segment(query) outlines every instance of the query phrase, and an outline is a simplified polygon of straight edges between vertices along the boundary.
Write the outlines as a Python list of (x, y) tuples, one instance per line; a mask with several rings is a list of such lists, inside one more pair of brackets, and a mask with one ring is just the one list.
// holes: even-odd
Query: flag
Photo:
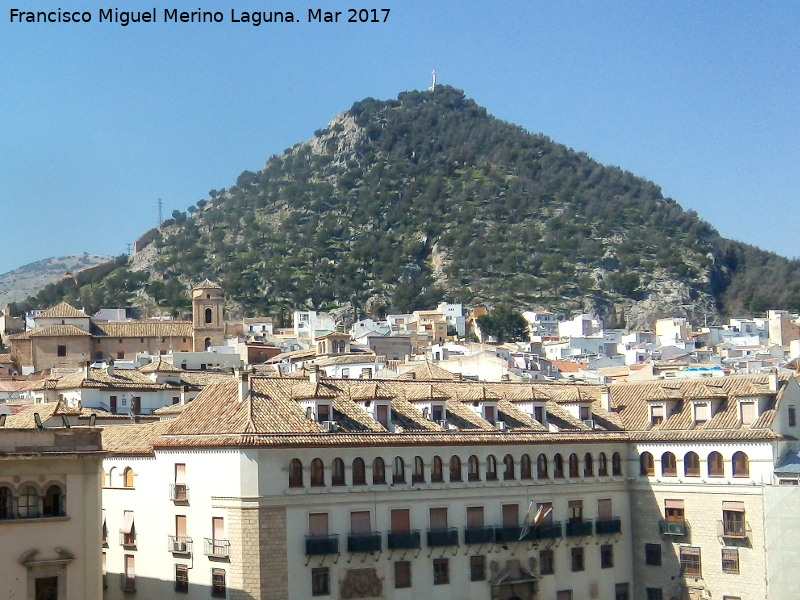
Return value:
[(545, 511), (545, 505), (540, 505), (539, 509), (536, 515), (533, 520), (533, 526), (538, 527), (543, 519), (547, 517), (552, 511), (552, 506), (548, 507)]
[(541, 505), (535, 516), (534, 515), (534, 504), (531, 499), (523, 521), (523, 526), (519, 537), (519, 541), (522, 541), (529, 532), (532, 524), (538, 518), (542, 509)]

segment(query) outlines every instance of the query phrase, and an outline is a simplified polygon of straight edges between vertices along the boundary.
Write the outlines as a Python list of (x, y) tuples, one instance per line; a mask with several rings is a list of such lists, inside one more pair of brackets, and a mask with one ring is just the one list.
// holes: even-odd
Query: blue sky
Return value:
[[(793, 2), (504, 2), (387, 0), (381, 4), (350, 4), (337, 1), (267, 3), (244, 0), (126, 2), (118, 8), (156, 8), (160, 22), (165, 8), (220, 10), (225, 24), (133, 24), (126, 27), (98, 22), (98, 9), (116, 6), (91, 0), (29, 1), (16, 5), (27, 10), (89, 10), (93, 23), (9, 23), (9, 5), (0, 12), (0, 198), (3, 240), (0, 244), (0, 273), (43, 258), (81, 252), (119, 254), (142, 233), (157, 224), (157, 199), (163, 199), (165, 216), (207, 197), (208, 190), (231, 186), (243, 170), (258, 170), (271, 155), (309, 138), (335, 115), (368, 96), (387, 100), (406, 90), (427, 88), (433, 68), (441, 81), (461, 89), (494, 115), (651, 180), (688, 209), (694, 209), (724, 235), (791, 257), (799, 256), (794, 223), (800, 179), (797, 161), (800, 136), (800, 4)], [(309, 7), (336, 10), (371, 6), (392, 9), (386, 23), (293, 23), (253, 25), (230, 23), (230, 11), (265, 9), (290, 10), (305, 21)]]

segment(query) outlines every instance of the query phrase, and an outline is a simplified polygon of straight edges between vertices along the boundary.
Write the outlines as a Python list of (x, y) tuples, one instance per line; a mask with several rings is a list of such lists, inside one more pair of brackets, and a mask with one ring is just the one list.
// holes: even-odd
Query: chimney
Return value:
[(770, 372), (768, 376), (768, 383), (770, 392), (777, 393), (779, 388), (779, 379), (777, 370), (773, 368)]
[(411, 380), (415, 380), (416, 378), (416, 373), (412, 371), (409, 371), (407, 374)]
[(87, 380), (91, 379), (90, 370), (91, 361), (86, 361), (84, 370), (85, 378)]
[(108, 376), (114, 376), (114, 362), (113, 360), (109, 360), (107, 365), (106, 370)]
[(185, 405), (186, 403), (187, 393), (188, 389), (188, 385), (183, 385), (182, 387), (181, 385), (180, 400), (180, 405)]
[(601, 406), (605, 411), (610, 413), (612, 408), (611, 397), (610, 390), (608, 386), (602, 386), (600, 393), (600, 400)]
[(311, 369), (309, 373), (309, 382), (315, 384), (319, 383), (320, 379), (320, 371), (318, 365), (312, 365)]
[(234, 373), (237, 379), (238, 387), (238, 401), (243, 402), (249, 395), (250, 390), (249, 373), (243, 370)]

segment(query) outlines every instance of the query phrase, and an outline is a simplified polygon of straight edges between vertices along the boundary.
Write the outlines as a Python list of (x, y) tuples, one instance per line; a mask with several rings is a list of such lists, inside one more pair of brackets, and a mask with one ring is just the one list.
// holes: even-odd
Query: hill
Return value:
[(71, 274), (111, 260), (109, 256), (82, 253), (74, 255), (45, 259), (28, 264), (0, 275), (0, 308), (12, 302), (18, 302), (36, 293), (49, 284), (60, 281), (67, 274)]
[(294, 307), (324, 309), (348, 303), (370, 314), (434, 306), (441, 298), (471, 304), (505, 302), (517, 307), (554, 309), (565, 314), (581, 310), (598, 311), (609, 324), (642, 327), (661, 315), (684, 315), (699, 323), (725, 313), (760, 312), (773, 307), (800, 308), (800, 263), (721, 237), (710, 225), (663, 194), (657, 185), (615, 167), (607, 167), (544, 136), (494, 118), (459, 90), (442, 86), (431, 92), (407, 92), (390, 101), (362, 100), (336, 118), (310, 140), (271, 158), (260, 172), (243, 171), (232, 188), (214, 192), (184, 213), (176, 211), (149, 248), (133, 261), (126, 285), (147, 275), (146, 292), (152, 309), (180, 310), (187, 284), (206, 278), (219, 282), (242, 314), (265, 313), (282, 318)]

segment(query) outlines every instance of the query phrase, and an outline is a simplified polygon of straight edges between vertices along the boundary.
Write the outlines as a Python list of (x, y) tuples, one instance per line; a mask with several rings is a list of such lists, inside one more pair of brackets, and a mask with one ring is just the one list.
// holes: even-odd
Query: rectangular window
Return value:
[(519, 522), (518, 511), (519, 513), (519, 504), (504, 504), (502, 507), (502, 524), (504, 528), (514, 528), (518, 526)]
[(174, 590), (177, 592), (188, 593), (188, 566), (183, 564), (175, 564), (175, 575)]
[(600, 546), (600, 561), (602, 569), (613, 568), (614, 564), (613, 555), (613, 545), (608, 544)]
[(738, 548), (731, 548), (733, 549), (724, 548), (722, 551), (722, 571), (725, 573), (737, 574), (740, 572), (739, 567), (739, 559)]
[(135, 573), (135, 559), (134, 555), (125, 554), (124, 559), (124, 571), (122, 583), (122, 587), (123, 591), (132, 592), (136, 590)]
[(646, 588), (646, 600), (663, 600), (663, 592), (661, 588)]
[(313, 537), (328, 537), (328, 513), (311, 513), (309, 516), (309, 535)]
[(394, 563), (394, 586), (396, 589), (409, 588), (412, 586), (411, 561), (398, 561)]
[(212, 517), (212, 556), (228, 556), (228, 545), (225, 533), (224, 518), (220, 517)]
[(117, 354), (117, 358), (118, 360), (122, 360), (125, 358), (125, 354), (124, 351), (118, 351)]
[(367, 534), (371, 533), (371, 526), (370, 511), (354, 511), (350, 513), (351, 533), (356, 535), (361, 534)]
[(680, 561), (682, 573), (689, 575), (701, 575), (701, 564), (700, 547), (679, 547), (680, 557)]
[(685, 521), (684, 502), (683, 500), (675, 500), (667, 499), (665, 502), (665, 517), (668, 522), (675, 522), (682, 523)]
[(605, 521), (613, 519), (612, 503), (611, 499), (598, 499), (597, 504), (597, 519), (601, 521)]
[(448, 558), (437, 558), (433, 560), (433, 581), (434, 585), (442, 585), (450, 583), (449, 560)]
[(542, 424), (545, 424), (545, 418), (544, 407), (536, 406), (534, 409), (534, 413), (533, 415), (535, 420)]
[(694, 420), (696, 424), (702, 424), (708, 421), (711, 417), (711, 410), (710, 403), (706, 402), (694, 402), (694, 414), (695, 416)]
[(67, 349), (66, 345), (58, 345), (57, 348), (57, 356), (60, 357), (66, 357), (67, 355)]
[(556, 600), (573, 600), (573, 595), (572, 590), (560, 590), (562, 591), (557, 591), (557, 593)]
[(630, 600), (630, 592), (628, 583), (619, 583), (615, 585), (615, 600)]
[(788, 422), (789, 426), (796, 426), (796, 411), (795, 406), (791, 405), (789, 405), (788, 410)]
[(187, 552), (188, 550), (187, 526), (186, 517), (185, 515), (175, 515), (175, 539), (172, 550), (174, 552)]
[(467, 507), (467, 528), (471, 530), (480, 529), (484, 527), (484, 507)]
[(486, 580), (486, 559), (485, 555), (475, 555), (470, 557), (470, 581), (474, 582)]
[(723, 501), (722, 505), (723, 513), (723, 535), (730, 537), (746, 537), (746, 527), (744, 507), (744, 502), (728, 501)]
[(554, 552), (551, 550), (542, 550), (539, 552), (540, 572), (541, 575), (550, 575), (554, 574), (555, 570), (554, 557)]
[(741, 413), (741, 421), (743, 425), (749, 425), (753, 423), (756, 419), (756, 403), (751, 401), (745, 402), (744, 401), (740, 403)]
[(124, 511), (123, 525), (120, 531), (122, 535), (122, 546), (135, 546), (135, 536), (134, 513), (133, 511)]
[(434, 531), (442, 531), (448, 529), (447, 508), (430, 508), (429, 514), (430, 522), (430, 529)]
[(187, 498), (186, 473), (186, 464), (175, 464), (174, 475), (174, 487), (173, 500), (178, 501), (185, 501)]
[(585, 566), (584, 563), (584, 547), (572, 547), (571, 550), (571, 571), (576, 572), (583, 571)]
[(312, 590), (312, 596), (330, 595), (330, 571), (328, 567), (319, 567), (317, 568), (312, 568), (311, 576)]
[(572, 523), (580, 523), (583, 519), (583, 506), (581, 500), (574, 501), (569, 501), (569, 521)]
[(665, 405), (653, 405), (650, 407), (651, 411), (651, 425), (656, 425), (660, 424), (664, 421), (665, 413)]
[(645, 564), (652, 566), (661, 566), (662, 562), (661, 544), (645, 544)]
[(331, 421), (330, 412), (330, 405), (326, 404), (317, 404), (317, 418), (318, 422)]
[(58, 576), (51, 576), (49, 577), (36, 577), (34, 585), (34, 600), (46, 600), (58, 598)]
[(211, 593), (212, 597), (226, 597), (226, 574), (224, 569), (212, 569), (212, 586)]
[(342, 368), (341, 373), (341, 377), (344, 379), (348, 379), (349, 377), (349, 368)]

